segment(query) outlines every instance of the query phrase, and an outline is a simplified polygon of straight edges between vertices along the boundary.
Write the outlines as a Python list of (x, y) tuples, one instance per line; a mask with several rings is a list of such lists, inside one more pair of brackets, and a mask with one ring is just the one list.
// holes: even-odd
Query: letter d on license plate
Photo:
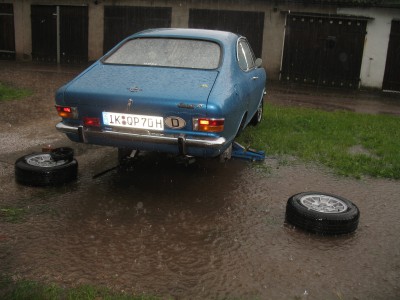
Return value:
[(109, 112), (103, 112), (103, 124), (111, 126), (116, 126), (130, 128), (143, 129), (156, 130), (160, 131), (164, 130), (164, 121), (162, 117), (130, 114), (126, 114)]

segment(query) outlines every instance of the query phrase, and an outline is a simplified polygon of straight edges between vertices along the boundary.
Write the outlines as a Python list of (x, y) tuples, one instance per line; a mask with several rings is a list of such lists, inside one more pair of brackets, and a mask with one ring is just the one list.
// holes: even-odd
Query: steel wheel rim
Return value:
[(55, 161), (50, 154), (45, 153), (41, 154), (35, 154), (25, 158), (26, 163), (32, 166), (48, 168), (59, 166), (65, 164), (66, 162), (65, 160), (61, 160)]
[(306, 195), (300, 198), (300, 203), (308, 209), (319, 212), (328, 214), (335, 213), (342, 213), (348, 210), (348, 205), (342, 200), (332, 196), (320, 194), (314, 194), (310, 195)]

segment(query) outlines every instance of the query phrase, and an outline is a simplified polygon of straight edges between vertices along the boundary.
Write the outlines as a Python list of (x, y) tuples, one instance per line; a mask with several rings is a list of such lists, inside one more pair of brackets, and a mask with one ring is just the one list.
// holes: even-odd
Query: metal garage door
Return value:
[(123, 39), (130, 35), (145, 29), (154, 28), (167, 28), (171, 27), (171, 22), (172, 8), (168, 7), (145, 7), (123, 6), (105, 6), (104, 11), (104, 39), (103, 52), (105, 53)]
[(329, 16), (298, 14), (288, 14), (285, 32), (285, 40), (281, 74), (281, 80), (328, 86), (354, 88), (358, 88), (360, 81), (360, 73), (366, 30), (367, 19), (362, 19), (346, 18), (339, 16)]
[(261, 58), (263, 39), (264, 17), (264, 12), (231, 11), (223, 10), (192, 9), (191, 9), (190, 8), (189, 17), (189, 27), (193, 28), (214, 29), (228, 31), (240, 34), (246, 37), (251, 45), (256, 56)]
[(59, 6), (31, 5), (31, 12), (32, 34), (32, 60), (41, 61), (67, 63), (83, 63), (88, 61), (88, 10), (87, 6)]
[(383, 90), (396, 91), (400, 91), (400, 21), (392, 21), (390, 37), (388, 49), (386, 65), (384, 78), (383, 85)]
[(0, 59), (11, 59), (11, 60), (15, 59), (15, 44), (14, 25), (13, 4), (0, 4)]

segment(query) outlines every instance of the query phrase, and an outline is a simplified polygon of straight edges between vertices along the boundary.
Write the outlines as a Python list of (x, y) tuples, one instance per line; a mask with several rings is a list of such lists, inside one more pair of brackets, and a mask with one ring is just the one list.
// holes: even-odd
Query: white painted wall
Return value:
[(381, 89), (384, 76), (389, 39), (391, 27), (391, 21), (394, 19), (400, 19), (400, 9), (360, 8), (342, 8), (337, 11), (338, 14), (356, 15), (374, 18), (367, 22), (367, 32), (363, 56), (360, 76), (361, 78), (361, 86)]

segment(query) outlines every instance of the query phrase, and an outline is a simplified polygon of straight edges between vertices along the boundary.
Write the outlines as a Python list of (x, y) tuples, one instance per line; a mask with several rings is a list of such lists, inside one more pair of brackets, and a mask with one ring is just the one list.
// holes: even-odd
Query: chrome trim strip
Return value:
[(61, 122), (56, 125), (57, 130), (63, 133), (68, 133), (79, 134), (79, 127), (84, 128), (81, 130), (83, 137), (84, 142), (87, 137), (92, 136), (104, 136), (102, 137), (108, 136), (111, 138), (118, 138), (124, 140), (166, 144), (178, 145), (178, 140), (184, 138), (185, 146), (189, 146), (211, 148), (217, 148), (223, 145), (226, 141), (225, 137), (212, 138), (214, 137), (195, 138), (183, 136), (179, 136), (159, 134), (135, 133), (118, 132), (110, 131), (97, 131), (88, 129), (81, 126), (73, 126), (65, 124)]

